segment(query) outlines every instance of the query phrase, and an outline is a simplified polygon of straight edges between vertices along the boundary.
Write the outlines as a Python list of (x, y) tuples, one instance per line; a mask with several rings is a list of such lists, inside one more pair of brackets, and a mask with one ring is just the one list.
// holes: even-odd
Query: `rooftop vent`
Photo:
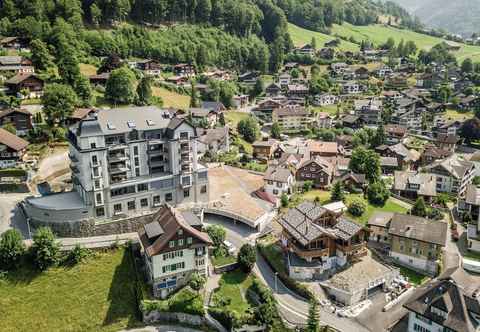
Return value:
[(154, 126), (155, 124), (156, 123), (152, 120), (146, 120), (147, 125), (150, 126)]
[(116, 128), (117, 127), (113, 124), (109, 122), (108, 124), (107, 122), (107, 128), (110, 130), (115, 130)]
[(127, 121), (127, 124), (129, 128), (135, 128), (136, 127), (135, 122), (131, 121)]

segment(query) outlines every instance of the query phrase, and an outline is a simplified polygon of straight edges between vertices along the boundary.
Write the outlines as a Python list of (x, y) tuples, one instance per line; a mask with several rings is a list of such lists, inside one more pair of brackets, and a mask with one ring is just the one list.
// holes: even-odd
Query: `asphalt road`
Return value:
[(23, 215), (17, 208), (17, 204), (30, 194), (17, 194), (13, 193), (11, 194), (0, 194), (0, 234), (11, 228), (15, 228), (19, 230), (22, 234), (24, 238), (28, 238), (28, 230), (27, 226), (26, 221)]

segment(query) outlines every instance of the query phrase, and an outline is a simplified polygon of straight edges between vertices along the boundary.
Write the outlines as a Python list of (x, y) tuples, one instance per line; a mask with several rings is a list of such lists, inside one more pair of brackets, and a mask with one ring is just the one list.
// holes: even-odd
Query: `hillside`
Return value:
[[(288, 27), (288, 31), (290, 35), (295, 46), (301, 46), (307, 43), (310, 43), (313, 37), (315, 38), (317, 43), (318, 47), (322, 47), (325, 43), (334, 39), (335, 37), (325, 34), (318, 32), (307, 30), (290, 23), (289, 23)], [(339, 49), (346, 51), (358, 51), (360, 47), (356, 44), (342, 40)]]
[[(332, 35), (337, 35), (348, 38), (353, 37), (358, 41), (365, 40), (369, 40), (378, 45), (384, 43), (387, 39), (391, 37), (398, 43), (403, 39), (407, 41), (411, 40), (415, 42), (419, 48), (428, 50), (433, 46), (443, 41), (443, 39), (422, 34), (411, 31), (378, 24), (366, 26), (355, 26), (348, 24), (341, 25), (334, 25), (332, 29)], [(460, 61), (466, 58), (470, 58), (475, 61), (480, 61), (480, 46), (474, 46), (462, 44), (461, 50), (455, 53), (455, 54)]]
[(416, 0), (394, 0), (392, 1), (404, 7), (411, 13), (420, 18), (427, 26), (444, 29), (452, 33), (461, 34), (465, 36), (469, 36), (475, 32), (479, 32), (480, 18), (480, 0), (424, 0), (420, 1)]

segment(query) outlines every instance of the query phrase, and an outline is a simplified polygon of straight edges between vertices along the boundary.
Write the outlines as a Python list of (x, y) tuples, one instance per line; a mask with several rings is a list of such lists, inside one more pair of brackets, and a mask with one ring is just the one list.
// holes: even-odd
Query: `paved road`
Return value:
[(15, 194), (17, 193), (8, 194), (0, 194), (0, 234), (7, 230), (11, 228), (17, 228), (22, 234), (24, 238), (28, 238), (28, 231), (25, 219), (23, 215), (16, 207), (17, 203), (21, 201), (31, 194)]

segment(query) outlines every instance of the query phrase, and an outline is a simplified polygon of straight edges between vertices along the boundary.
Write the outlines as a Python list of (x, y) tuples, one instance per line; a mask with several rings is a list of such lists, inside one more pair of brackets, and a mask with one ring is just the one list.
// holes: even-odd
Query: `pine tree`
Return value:
[(142, 78), (137, 88), (138, 104), (141, 105), (150, 105), (151, 103), (152, 95), (151, 82), (151, 78), (147, 76)]
[(307, 323), (307, 327), (306, 331), (309, 332), (319, 332), (320, 330), (320, 320), (319, 315), (318, 304), (317, 300), (314, 299), (310, 301), (309, 311)]
[(191, 84), (190, 97), (190, 107), (193, 108), (199, 107), (199, 101), (198, 96), (196, 90), (195, 84), (192, 80)]
[(335, 202), (338, 201), (343, 201), (344, 197), (345, 198), (343, 185), (342, 182), (338, 181), (333, 185), (331, 192), (331, 201)]
[(426, 217), (427, 215), (427, 207), (423, 198), (424, 197), (419, 197), (416, 201), (414, 205), (411, 210), (411, 214), (417, 216), (422, 217)]

